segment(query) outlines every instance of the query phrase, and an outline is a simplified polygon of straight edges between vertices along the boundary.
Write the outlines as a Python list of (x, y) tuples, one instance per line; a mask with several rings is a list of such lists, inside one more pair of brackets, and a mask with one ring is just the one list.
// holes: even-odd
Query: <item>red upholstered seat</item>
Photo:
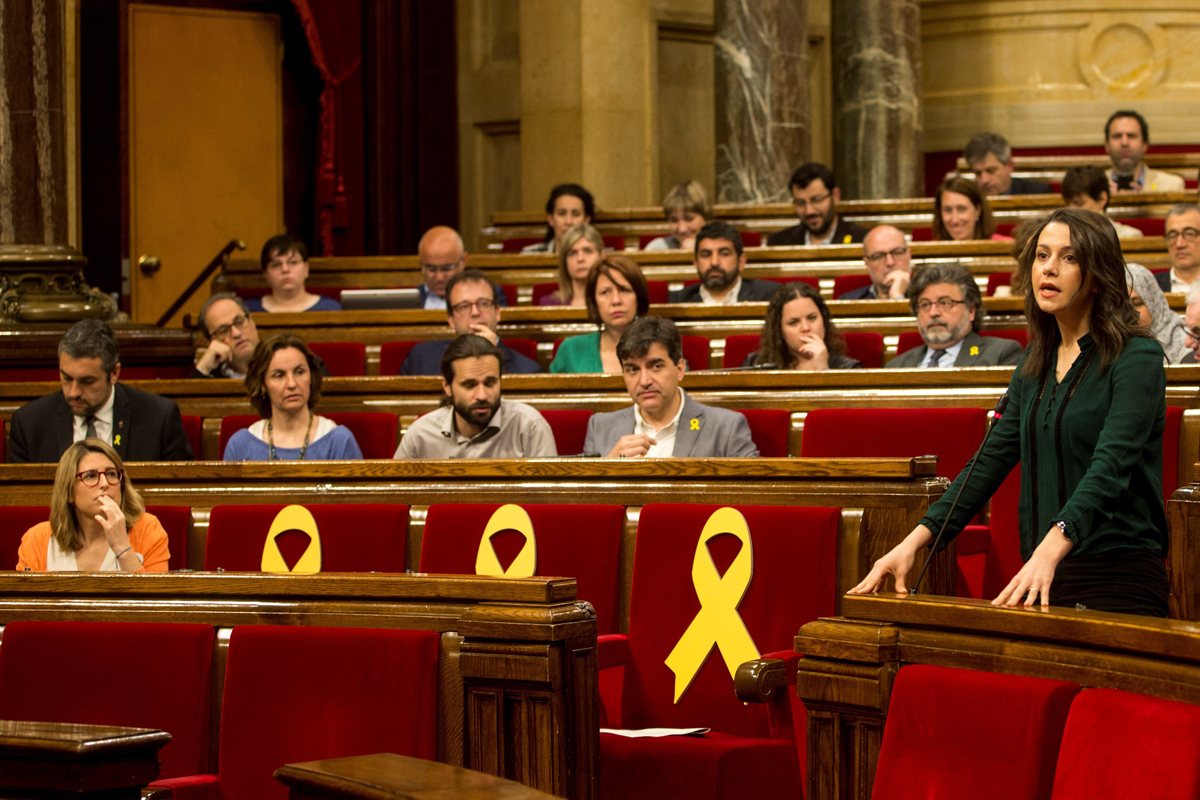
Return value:
[(734, 334), (726, 337), (724, 354), (722, 366), (727, 369), (743, 366), (746, 358), (752, 353), (756, 352), (760, 346), (761, 338), (760, 334)]
[(538, 306), (542, 297), (555, 293), (559, 288), (557, 282), (537, 283), (532, 288), (531, 305)]
[(669, 296), (669, 282), (662, 280), (648, 280), (647, 285), (648, 299), (651, 304), (664, 304), (668, 302)]
[(1168, 501), (1175, 490), (1180, 487), (1178, 464), (1178, 456), (1180, 433), (1184, 409), (1177, 407), (1166, 407), (1166, 421), (1163, 437), (1163, 470), (1162, 485), (1165, 504)]
[[(197, 415), (181, 415), (181, 419), (185, 434), (191, 446), (193, 454), (197, 460), (201, 460), (201, 442), (202, 418)], [(0, 439), (2, 439), (2, 429), (0, 429)], [(0, 453), (0, 460), (2, 460), (2, 453)]]
[(502, 343), (511, 349), (532, 360), (537, 361), (537, 344), (535, 340), (522, 338), (515, 338), (513, 339), (503, 339)]
[[(805, 711), (790, 688), (788, 701), (777, 706), (745, 705), (734, 696), (732, 678), (718, 646), (710, 649), (690, 684), (675, 703), (675, 675), (665, 662), (702, 608), (692, 577), (693, 560), (707, 521), (721, 506), (694, 504), (650, 504), (641, 510), (634, 563), (627, 658), (601, 660), (602, 726), (626, 728), (706, 726), (715, 732), (696, 738), (626, 740), (608, 733), (601, 736), (601, 789), (603, 798), (802, 797), (805, 744), (792, 731), (805, 731)], [(802, 624), (832, 612), (834, 600), (835, 544), (839, 510), (826, 508), (738, 506), (747, 523), (752, 550), (752, 576), (736, 611), (761, 655), (788, 659), (788, 673), (794, 676), (797, 657), (792, 651), (793, 636)], [(708, 541), (708, 552), (718, 573), (736, 581), (741, 543), (729, 530)], [(693, 631), (702, 636), (714, 630), (704, 623)]]
[(750, 427), (752, 438), (762, 457), (787, 457), (791, 415), (789, 411), (776, 409), (736, 409), (746, 417)]
[(416, 345), (417, 341), (394, 341), (381, 344), (380, 354), (380, 376), (387, 376), (399, 375), (401, 367), (410, 350)]
[(365, 372), (365, 345), (357, 342), (314, 342), (309, 344), (310, 349), (318, 356), (325, 361), (331, 375), (337, 377), (346, 377), (363, 376)]
[(519, 252), (528, 246), (541, 243), (543, 239), (539, 237), (519, 237), (515, 238), (504, 239), (501, 244), (501, 252), (508, 253), (515, 253)]
[[(338, 425), (344, 426), (350, 430), (366, 459), (389, 459), (393, 457), (397, 443), (398, 419), (396, 415), (383, 412), (347, 412), (341, 413), (322, 414)], [(229, 415), (222, 418), (218, 442), (218, 459), (223, 458), (227, 443), (235, 432), (249, 427), (261, 418), (257, 415)]]
[(273, 779), (273, 772), (284, 764), (387, 752), (432, 760), (437, 756), (438, 633), (430, 631), (241, 625), (234, 628), (229, 645), (222, 706), (219, 774), (178, 781), (159, 781), (151, 786), (191, 785), (190, 789), (209, 789), (200, 796), (265, 800), (287, 800), (288, 788)]
[(1060, 743), (1069, 708), (1080, 687), (1075, 683), (924, 665), (911, 665), (901, 668), (894, 683), (872, 793), (873, 800), (900, 798), (971, 798), (975, 800), (1031, 800), (1049, 797)]
[(1107, 689), (1089, 689), (1078, 695), (1071, 706), (1062, 739), (1052, 796), (1053, 800), (1091, 800), (1095, 798), (1142, 797), (1158, 800), (1193, 800), (1200, 796), (1200, 706)]
[(847, 332), (843, 334), (846, 345), (846, 353), (849, 357), (857, 359), (862, 363), (864, 368), (873, 369), (882, 367), (882, 360), (884, 344), (883, 336), (877, 333), (865, 332)]
[(1018, 329), (984, 330), (979, 334), (984, 337), (990, 337), (1007, 339), (1018, 342), (1024, 350), (1028, 345), (1028, 330), (1023, 327)]
[(999, 273), (993, 273), (989, 274), (986, 292), (986, 296), (995, 296), (997, 288), (1004, 286), (1011, 286), (1011, 280), (1012, 276), (1011, 272), (1001, 272)]
[[(20, 542), (24, 533), (34, 526), (49, 519), (49, 506), (8, 506), (0, 516), (0, 570), (12, 570), (16, 567)], [(146, 506), (147, 512), (158, 518), (168, 536), (169, 560), (167, 569), (176, 570), (187, 568), (187, 541), (191, 518), (190, 508), (185, 506)]]
[[(590, 602), (596, 611), (601, 635), (617, 631), (616, 607), (619, 576), (618, 558), (625, 519), (625, 507), (612, 505), (558, 504), (523, 504), (533, 526), (537, 557), (536, 575), (574, 577), (577, 581), (577, 598)], [(476, 558), (485, 528), (500, 504), (435, 504), (429, 508), (423, 533), (420, 571), (432, 573), (476, 574)], [(507, 567), (524, 545), (524, 537), (514, 531), (493, 536), (492, 545), (501, 565)]]
[(218, 445), (218, 459), (222, 459), (228, 442), (232, 435), (238, 431), (249, 427), (262, 418), (256, 414), (235, 414), (222, 417), (219, 434)]
[(918, 347), (923, 346), (924, 342), (918, 331), (907, 331), (899, 334), (896, 355), (899, 355), (911, 349)]
[[(90, 622), (17, 622), (5, 625), (0, 653), (0, 719), (95, 724), (160, 729), (171, 733), (171, 742), (160, 751), (162, 777), (176, 777), (208, 771), (211, 670), (214, 634), (212, 625)], [(86, 671), (94, 680), (81, 682), (71, 679)]]
[(554, 435), (557, 453), (561, 456), (578, 455), (583, 452), (588, 422), (594, 412), (589, 409), (542, 409), (538, 411), (550, 426)]
[(1165, 218), (1130, 218), (1118, 220), (1124, 224), (1133, 227), (1141, 231), (1146, 237), (1155, 236), (1163, 236), (1165, 233)]
[(710, 340), (704, 336), (685, 335), (681, 337), (684, 357), (688, 365), (688, 369), (694, 371), (709, 369), (710, 345)]
[[(364, 504), (306, 505), (315, 521), (321, 542), (322, 572), (404, 572), (408, 513), (407, 505)], [(263, 551), (270, 527), (283, 505), (224, 505), (213, 508), (210, 518), (205, 559), (205, 570), (212, 571), (219, 567), (228, 571), (260, 571)], [(285, 534), (279, 540), (279, 550), (290, 567), (308, 547), (308, 538), (298, 533)]]
[(869, 274), (863, 273), (834, 276), (833, 297), (836, 299), (840, 298), (847, 293), (871, 284), (872, 280)]

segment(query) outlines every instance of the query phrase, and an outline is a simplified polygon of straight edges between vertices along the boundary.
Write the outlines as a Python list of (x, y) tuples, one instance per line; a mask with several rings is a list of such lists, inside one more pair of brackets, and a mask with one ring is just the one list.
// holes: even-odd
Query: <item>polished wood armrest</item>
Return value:
[(451, 796), (465, 800), (553, 800), (554, 796), (502, 778), (438, 762), (386, 753), (285, 765), (274, 773), (275, 778), (289, 787), (289, 800), (307, 800), (318, 798), (342, 798), (358, 800), (438, 800)]
[(141, 800), (173, 800), (174, 794), (172, 789), (168, 788), (146, 787), (141, 790)]
[(772, 701), (777, 690), (788, 686), (788, 674), (785, 660), (776, 658), (761, 658), (742, 663), (737, 669), (734, 679), (735, 693), (739, 700), (746, 703), (767, 703)]

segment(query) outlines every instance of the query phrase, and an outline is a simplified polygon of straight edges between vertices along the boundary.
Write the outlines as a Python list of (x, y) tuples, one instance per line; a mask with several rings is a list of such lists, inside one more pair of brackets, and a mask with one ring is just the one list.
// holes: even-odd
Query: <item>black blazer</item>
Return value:
[[(869, 229), (857, 225), (839, 217), (830, 244), (862, 243)], [(806, 229), (801, 223), (771, 234), (768, 238), (768, 246), (802, 246), (806, 244), (805, 239)]]
[[(453, 340), (447, 339), (417, 343), (409, 352), (401, 366), (399, 375), (441, 375), (441, 364), (442, 356)], [(506, 374), (531, 374), (543, 372), (540, 365), (500, 342), (500, 349), (505, 353), (506, 361), (503, 371)]]
[[(782, 284), (769, 280), (750, 279), (743, 276), (737, 299), (738, 302), (760, 302), (769, 301)], [(701, 284), (697, 283), (669, 293), (668, 303), (698, 303), (703, 302), (700, 293)]]
[[(169, 461), (194, 460), (194, 455), (183, 428), (178, 406), (170, 399), (129, 387), (118, 382), (114, 385), (113, 428), (113, 446), (123, 461)], [(72, 412), (62, 393), (58, 391), (29, 403), (14, 412), (11, 422), (11, 437), (7, 460), (11, 463), (56, 463), (73, 441), (74, 422)]]
[(1154, 273), (1155, 280), (1164, 293), (1170, 293), (1172, 289), (1170, 270), (1162, 272)]
[(1011, 179), (1009, 195), (1049, 194), (1054, 193), (1051, 186), (1044, 182), (1016, 177)]

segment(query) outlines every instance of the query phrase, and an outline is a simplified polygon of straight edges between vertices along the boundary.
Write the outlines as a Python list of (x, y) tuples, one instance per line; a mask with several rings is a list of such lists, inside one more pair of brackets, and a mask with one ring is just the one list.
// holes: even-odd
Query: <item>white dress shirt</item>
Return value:
[(737, 304), (742, 281), (740, 274), (735, 282), (721, 299), (716, 299), (702, 282), (700, 286), (700, 296), (702, 304), (728, 306)]
[[(94, 425), (96, 437), (107, 443), (112, 444), (113, 422), (113, 413), (115, 397), (115, 385), (111, 388), (109, 397), (105, 404), (96, 412)], [(86, 430), (87, 426), (86, 417), (73, 416), (73, 442), (79, 442), (86, 438)]]
[[(964, 340), (959, 340), (958, 342), (944, 350), (944, 353), (935, 368), (949, 368), (953, 367), (960, 351)], [(923, 360), (920, 366), (924, 368), (931, 368), (930, 360), (932, 356), (933, 348), (927, 347), (927, 351)]]
[(1169, 272), (1171, 288), (1171, 293), (1181, 293), (1186, 294), (1191, 288), (1192, 284), (1184, 281), (1179, 278), (1173, 266)]
[(428, 310), (447, 310), (446, 300), (444, 296), (440, 297), (431, 291), (426, 294), (423, 307)]
[(655, 440), (656, 444), (651, 447), (644, 456), (649, 458), (673, 456), (674, 445), (679, 421), (681, 417), (685, 399), (684, 389), (678, 388), (679, 396), (679, 406), (673, 419), (666, 425), (656, 431), (653, 425), (649, 423), (643, 418), (640, 408), (635, 405), (635, 426), (634, 433), (646, 435)]

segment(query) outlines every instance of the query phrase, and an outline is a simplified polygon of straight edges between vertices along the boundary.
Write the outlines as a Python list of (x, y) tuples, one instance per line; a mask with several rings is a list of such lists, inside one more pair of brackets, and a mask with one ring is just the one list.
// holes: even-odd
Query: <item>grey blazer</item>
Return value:
[[(1023, 354), (1023, 350), (1017, 341), (996, 337), (982, 337), (972, 331), (964, 338), (962, 346), (954, 363), (954, 367), (991, 366), (1006, 366), (1017, 365)], [(887, 362), (886, 367), (905, 368), (920, 368), (929, 358), (929, 348), (925, 345), (907, 351)], [(972, 354), (974, 348), (978, 349)]]
[[(683, 411), (680, 417), (673, 452), (674, 457), (756, 457), (760, 454), (753, 442), (746, 417), (738, 412), (699, 404), (685, 393)], [(619, 411), (595, 414), (589, 419), (584, 448), (584, 453), (598, 453), (605, 457), (623, 436), (633, 434), (635, 427), (635, 406)]]

